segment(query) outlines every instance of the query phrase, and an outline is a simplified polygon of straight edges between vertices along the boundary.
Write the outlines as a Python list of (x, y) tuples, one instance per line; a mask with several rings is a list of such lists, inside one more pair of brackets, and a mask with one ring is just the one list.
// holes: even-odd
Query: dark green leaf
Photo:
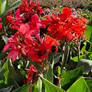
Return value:
[(82, 58), (78, 64), (78, 66), (84, 66), (84, 72), (87, 72), (92, 71), (92, 60), (83, 59)]
[(85, 78), (86, 83), (87, 83), (90, 90), (92, 91), (92, 78)]
[(82, 75), (83, 71), (83, 67), (81, 67), (67, 72), (63, 72), (61, 75), (61, 87), (64, 87), (62, 88), (67, 89), (79, 76)]
[[(15, 87), (17, 87), (19, 83), (21, 85), (24, 79), (24, 77), (25, 76), (21, 75), (21, 73), (17, 71), (17, 73), (12, 66), (11, 67), (10, 63), (8, 59), (7, 60), (3, 66), (0, 71), (0, 88), (6, 87), (11, 85), (15, 85)], [(17, 83), (18, 83), (18, 84), (17, 85)]]
[(30, 84), (28, 84), (24, 86), (17, 89), (11, 92), (29, 92)]

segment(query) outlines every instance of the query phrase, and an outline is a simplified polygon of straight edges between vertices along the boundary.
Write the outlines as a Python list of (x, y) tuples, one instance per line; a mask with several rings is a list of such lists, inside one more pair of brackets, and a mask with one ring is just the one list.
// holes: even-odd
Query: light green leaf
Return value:
[(73, 84), (67, 91), (68, 92), (91, 92), (89, 89), (87, 84), (85, 80), (83, 79), (85, 78), (80, 78), (74, 83)]
[(42, 92), (42, 80), (39, 78), (37, 82), (34, 84), (32, 88), (32, 92)]
[[(73, 57), (71, 60), (75, 61), (73, 62), (78, 62), (78, 56)], [(80, 55), (80, 59), (82, 59), (83, 55)]]
[(1, 7), (1, 14), (5, 11), (6, 7), (6, 0), (2, 0)]
[(91, 36), (92, 32), (92, 26), (87, 25), (86, 27), (86, 31), (84, 31), (84, 33), (86, 36), (86, 40), (90, 41)]
[(0, 85), (4, 84), (8, 84), (8, 76), (9, 72), (8, 65), (8, 60), (7, 60), (0, 71)]
[(20, 1), (22, 0), (18, 0), (16, 1), (11, 5), (9, 6), (11, 7), (9, 7), (2, 13), (0, 17), (4, 17), (7, 13), (15, 9), (20, 5), (21, 5)]

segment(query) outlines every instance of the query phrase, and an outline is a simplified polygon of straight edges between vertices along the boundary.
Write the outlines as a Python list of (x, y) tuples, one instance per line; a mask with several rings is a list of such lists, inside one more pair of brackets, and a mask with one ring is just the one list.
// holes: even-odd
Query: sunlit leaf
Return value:
[(69, 92), (91, 92), (90, 89), (89, 89), (87, 84), (85, 80), (83, 79), (85, 78), (80, 78), (75, 82), (74, 82), (72, 86), (66, 91)]

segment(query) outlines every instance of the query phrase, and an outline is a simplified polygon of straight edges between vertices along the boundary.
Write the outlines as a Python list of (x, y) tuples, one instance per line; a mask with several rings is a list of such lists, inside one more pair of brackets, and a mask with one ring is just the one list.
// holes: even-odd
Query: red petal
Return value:
[(8, 57), (9, 57), (13, 60), (11, 61), (15, 61), (18, 55), (18, 50), (11, 50), (8, 55)]
[(65, 8), (63, 8), (62, 13), (63, 14), (67, 16), (68, 18), (71, 14), (71, 9), (67, 7)]

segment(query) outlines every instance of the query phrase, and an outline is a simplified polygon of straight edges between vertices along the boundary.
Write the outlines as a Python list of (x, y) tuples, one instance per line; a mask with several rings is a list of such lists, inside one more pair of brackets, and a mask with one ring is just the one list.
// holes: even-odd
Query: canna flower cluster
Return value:
[(44, 27), (48, 26), (47, 31), (48, 35), (52, 35), (50, 36), (57, 40), (67, 41), (68, 42), (76, 40), (80, 39), (79, 38), (84, 36), (83, 33), (83, 31), (87, 30), (85, 28), (85, 24), (86, 26), (87, 20), (84, 18), (83, 18), (72, 16), (71, 9), (67, 7), (65, 8), (63, 8), (62, 13), (57, 15), (53, 14), (50, 16), (47, 15), (45, 20), (44, 18), (42, 21), (43, 27)]
[(32, 15), (36, 14), (40, 16), (40, 14), (42, 14), (44, 12), (42, 8), (41, 8), (39, 3), (36, 2), (36, 0), (35, 1), (27, 0), (21, 0), (20, 4), (21, 3), (23, 4), (19, 6), (16, 10), (16, 11), (8, 13), (6, 16), (6, 20), (8, 24), (9, 22), (11, 24), (11, 28), (13, 29), (17, 29), (18, 31), (18, 27), (19, 28), (21, 24), (27, 23), (31, 21)]
[[(17, 30), (17, 32), (9, 38), (3, 50), (4, 52), (9, 49), (10, 49), (10, 51), (8, 55), (12, 60), (14, 62), (17, 58), (21, 59), (23, 57), (30, 58), (30, 61), (33, 61), (42, 65), (43, 65), (44, 61), (46, 61), (47, 58), (48, 60), (49, 53), (53, 52), (51, 51), (52, 47), (55, 46), (56, 48), (55, 54), (56, 53), (58, 53), (58, 47), (60, 46), (61, 42), (73, 42), (80, 39), (80, 37), (84, 37), (84, 36), (83, 32), (86, 30), (85, 28), (87, 21), (85, 18), (81, 17), (77, 17), (73, 15), (72, 14), (71, 9), (67, 7), (63, 9), (61, 14), (51, 14), (51, 16), (46, 15), (46, 18), (44, 19), (40, 19), (41, 16), (39, 15), (44, 12), (42, 8), (41, 9), (40, 4), (35, 1), (27, 0), (22, 0), (22, 5), (19, 6), (16, 10), (14, 16), (14, 12), (10, 13), (9, 12), (6, 16), (6, 19), (7, 23), (11, 24), (11, 28)], [(28, 71), (28, 82), (33, 80), (32, 79), (34, 74), (34, 72), (38, 72), (36, 68), (34, 66), (30, 66), (29, 70)], [(45, 32), (44, 31), (42, 35), (41, 32), (44, 30)], [(42, 28), (43, 30), (41, 30)]]
[(38, 15), (36, 14), (32, 16), (32, 19), (30, 23), (21, 24), (20, 28), (19, 28), (18, 32), (17, 32), (12, 36), (8, 39), (7, 43), (4, 48), (3, 51), (5, 51), (10, 48), (11, 48), (11, 50), (8, 55), (8, 57), (11, 57), (13, 62), (14, 61), (15, 61), (18, 55), (19, 56), (24, 56), (28, 57), (29, 56), (31, 60), (42, 64), (44, 59), (49, 57), (48, 56), (48, 55), (51, 51), (52, 46), (57, 46), (55, 45), (59, 46), (59, 45), (58, 41), (57, 41), (51, 37), (45, 34), (44, 33), (44, 37), (40, 37), (40, 24), (38, 19)]

